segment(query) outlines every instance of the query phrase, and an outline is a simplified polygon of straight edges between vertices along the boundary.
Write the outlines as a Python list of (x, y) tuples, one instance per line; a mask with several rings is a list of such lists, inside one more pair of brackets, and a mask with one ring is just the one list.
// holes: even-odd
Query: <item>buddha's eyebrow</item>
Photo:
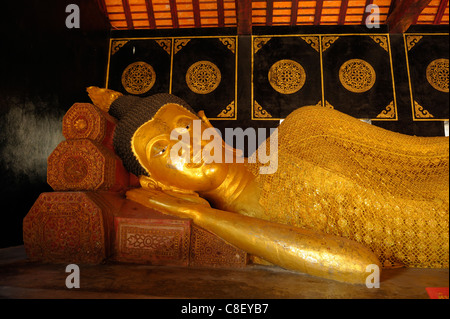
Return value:
[(155, 126), (160, 130), (164, 132), (169, 132), (170, 130), (170, 128), (165, 121), (160, 120), (162, 119), (155, 118), (154, 121), (154, 126)]

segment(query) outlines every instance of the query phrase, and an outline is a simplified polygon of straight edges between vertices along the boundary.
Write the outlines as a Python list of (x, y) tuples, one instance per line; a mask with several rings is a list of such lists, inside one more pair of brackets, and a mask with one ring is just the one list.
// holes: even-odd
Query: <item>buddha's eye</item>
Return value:
[(177, 129), (181, 130), (179, 131), (189, 130), (192, 126), (192, 119), (186, 118), (182, 118), (178, 120), (176, 124)]
[(168, 147), (168, 143), (165, 141), (158, 141), (154, 143), (151, 150), (151, 156), (154, 157), (160, 156), (164, 154), (167, 151)]

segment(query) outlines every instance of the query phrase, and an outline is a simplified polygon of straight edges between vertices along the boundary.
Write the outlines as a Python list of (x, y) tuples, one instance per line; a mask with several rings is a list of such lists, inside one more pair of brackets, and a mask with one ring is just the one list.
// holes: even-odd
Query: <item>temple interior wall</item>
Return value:
[[(197, 111), (204, 110), (213, 125), (223, 132), (225, 128), (274, 128), (294, 109), (308, 105), (330, 107), (380, 127), (406, 134), (422, 136), (443, 136), (449, 116), (448, 81), (448, 29), (440, 27), (413, 27), (405, 35), (389, 35), (385, 29), (368, 29), (364, 27), (338, 27), (254, 28), (252, 36), (236, 36), (236, 29), (225, 29), (137, 31), (110, 31), (107, 22), (94, 3), (80, 2), (81, 29), (69, 29), (65, 27), (65, 5), (78, 1), (53, 1), (47, 12), (28, 10), (29, 14), (7, 17), (5, 21), (9, 27), (1, 28), (4, 54), (0, 90), (0, 161), (2, 220), (0, 234), (2, 248), (22, 244), (22, 220), (40, 194), (51, 190), (46, 181), (47, 158), (62, 139), (62, 117), (75, 102), (90, 102), (84, 88), (92, 85), (110, 88), (124, 93), (145, 96), (162, 92), (175, 94), (183, 98)], [(16, 1), (8, 4), (13, 12), (20, 12), (22, 6), (38, 6), (39, 1)], [(438, 72), (440, 59), (447, 59), (447, 87), (443, 84)], [(152, 71), (153, 79), (144, 78), (144, 84), (139, 81), (143, 67)]]

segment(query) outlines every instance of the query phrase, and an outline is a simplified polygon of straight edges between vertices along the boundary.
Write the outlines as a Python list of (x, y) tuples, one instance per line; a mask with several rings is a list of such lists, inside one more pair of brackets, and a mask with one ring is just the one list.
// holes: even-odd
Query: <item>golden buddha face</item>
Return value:
[[(133, 151), (140, 163), (152, 178), (165, 185), (179, 188), (184, 190), (202, 192), (215, 189), (223, 182), (228, 172), (228, 164), (223, 161), (219, 162), (205, 163), (203, 156), (202, 158), (203, 148), (210, 142), (201, 138), (208, 126), (195, 115), (178, 104), (169, 103), (160, 108), (153, 118), (138, 128), (134, 134), (131, 142)], [(183, 132), (183, 138), (174, 138), (174, 132)], [(197, 132), (194, 132), (194, 124), (197, 125)]]

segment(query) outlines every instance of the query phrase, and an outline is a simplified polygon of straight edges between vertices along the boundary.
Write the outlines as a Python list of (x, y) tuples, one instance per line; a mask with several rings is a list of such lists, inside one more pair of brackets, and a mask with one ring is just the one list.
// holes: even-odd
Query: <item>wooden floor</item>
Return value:
[(382, 271), (380, 288), (368, 288), (364, 285), (351, 285), (313, 277), (308, 275), (293, 273), (276, 267), (262, 266), (253, 266), (238, 270), (202, 268), (189, 268), (109, 263), (102, 265), (78, 265), (80, 270), (80, 288), (67, 289), (65, 282), (68, 275), (65, 264), (43, 264), (27, 262), (23, 246), (0, 249), (0, 297), (18, 299), (145, 299), (270, 299), (429, 299), (426, 287), (449, 287), (449, 269), (425, 269), (403, 268)]

